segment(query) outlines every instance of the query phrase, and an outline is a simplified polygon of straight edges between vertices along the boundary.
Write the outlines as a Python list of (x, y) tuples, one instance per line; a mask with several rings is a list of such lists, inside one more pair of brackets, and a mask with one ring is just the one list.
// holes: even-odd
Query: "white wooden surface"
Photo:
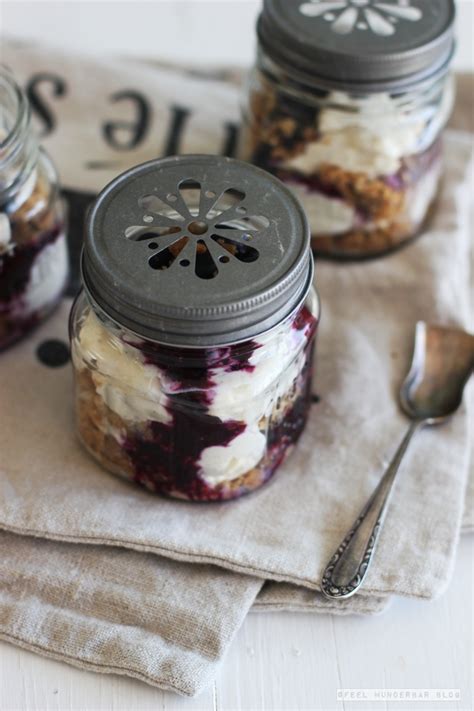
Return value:
[[(15, 0), (0, 0), (0, 31), (16, 37), (30, 38), (70, 50), (92, 53), (110, 53), (162, 59), (183, 64), (222, 64), (248, 66), (252, 61), (255, 48), (255, 22), (263, 0)], [(458, 48), (455, 59), (455, 67), (459, 70), (474, 70), (474, 55), (472, 41), (472, 30), (474, 23), (474, 0), (456, 0), (458, 16)]]
[[(396, 599), (386, 614), (369, 618), (276, 613), (254, 613), (250, 614), (233, 645), (212, 688), (196, 699), (185, 699), (122, 677), (93, 674), (42, 658), (0, 642), (0, 711), (168, 711), (182, 709), (206, 711), (291, 711), (295, 710), (328, 711), (336, 710), (355, 711), (404, 709), (470, 711), (473, 707), (472, 673), (473, 665), (473, 537), (462, 539), (452, 584), (444, 596), (433, 603)], [(461, 702), (393, 703), (336, 702), (337, 688), (460, 688)]]

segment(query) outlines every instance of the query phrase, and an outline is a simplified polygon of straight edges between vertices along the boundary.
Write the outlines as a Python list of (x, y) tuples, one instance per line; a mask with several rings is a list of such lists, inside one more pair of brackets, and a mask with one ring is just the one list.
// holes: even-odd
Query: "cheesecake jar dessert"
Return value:
[(346, 0), (266, 0), (258, 24), (258, 49), (256, 66), (250, 74), (244, 103), (239, 156), (277, 175), (297, 194), (307, 213), (311, 228), (313, 249), (317, 254), (337, 258), (364, 258), (383, 254), (407, 242), (421, 231), (435, 203), (442, 174), (442, 133), (453, 105), (453, 81), (449, 71), (454, 45), (453, 33), (454, 7), (453, 0)]
[(293, 447), (304, 429), (310, 405), (313, 347), (319, 316), (319, 301), (312, 285), (313, 265), (309, 244), (309, 228), (303, 210), (293, 195), (278, 179), (246, 163), (212, 156), (185, 156), (152, 161), (124, 173), (102, 191), (88, 216), (82, 261), (83, 287), (71, 313), (71, 348), (75, 374), (77, 428), (84, 446), (107, 469), (160, 494), (195, 501), (216, 501), (236, 498), (261, 486), (269, 479)]
[(65, 231), (65, 207), (59, 193), (56, 171), (48, 155), (39, 146), (30, 124), (30, 110), (26, 96), (6, 69), (0, 69), (0, 104), (1, 108), (0, 129), (0, 350), (6, 348), (27, 333), (53, 311), (61, 299), (68, 278), (68, 260)]

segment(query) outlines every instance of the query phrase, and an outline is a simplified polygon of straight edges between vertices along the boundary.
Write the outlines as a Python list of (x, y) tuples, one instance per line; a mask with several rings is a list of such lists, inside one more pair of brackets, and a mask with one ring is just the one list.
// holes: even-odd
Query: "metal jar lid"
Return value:
[(298, 81), (319, 87), (366, 93), (385, 91), (395, 92), (404, 91), (427, 80), (433, 80), (447, 71), (455, 46), (454, 34), (455, 0), (265, 0), (263, 10), (258, 22), (258, 34), (261, 46), (272, 60)]
[(310, 233), (304, 211), (295, 197), (277, 178), (249, 164), (223, 157), (191, 155), (152, 161), (138, 166), (120, 175), (101, 192), (88, 215), (82, 264), (84, 286), (89, 296), (109, 318), (140, 335), (163, 343), (197, 347), (219, 345), (249, 339), (275, 326), (294, 310), (305, 296), (311, 284), (313, 265), (309, 247)]

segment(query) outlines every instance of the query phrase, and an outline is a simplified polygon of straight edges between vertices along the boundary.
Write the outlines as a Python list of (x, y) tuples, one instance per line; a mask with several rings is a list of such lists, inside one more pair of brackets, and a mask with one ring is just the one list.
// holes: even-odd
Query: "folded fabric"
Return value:
[[(249, 608), (374, 613), (386, 608), (392, 593), (432, 599), (449, 583), (460, 528), (469, 469), (472, 398), (467, 399), (458, 415), (442, 428), (420, 432), (407, 455), (364, 592), (347, 601), (328, 601), (318, 593), (322, 569), (383, 472), (408, 424), (397, 407), (397, 392), (409, 364), (416, 320), (469, 327), (470, 242), (468, 213), (471, 142), (460, 133), (447, 136), (445, 182), (435, 219), (425, 235), (401, 252), (367, 264), (317, 264), (316, 282), (324, 306), (316, 360), (315, 400), (305, 434), (291, 457), (267, 487), (243, 500), (226, 504), (197, 505), (157, 498), (101, 470), (82, 449), (75, 435), (72, 408), (72, 372), (69, 364), (45, 358), (51, 339), (67, 340), (68, 299), (53, 318), (19, 346), (2, 355), (0, 371), (0, 528), (0, 547), (4, 553), (0, 581), (0, 635), (13, 642), (86, 668), (127, 674), (187, 694), (195, 694), (210, 680)], [(238, 90), (231, 84), (117, 61), (100, 66), (40, 50), (23, 51), (7, 45), (6, 62), (38, 89), (31, 74), (65, 81), (66, 88), (54, 111), (59, 114), (44, 142), (59, 165), (70, 196), (85, 202), (100, 186), (131, 163), (152, 158), (158, 149), (216, 152), (216, 137), (230, 149), (237, 115)], [(132, 96), (124, 87), (148, 94), (154, 120), (161, 119), (160, 149), (151, 130), (124, 155), (116, 133), (107, 96)], [(112, 144), (100, 140), (102, 123), (108, 122)], [(71, 246), (75, 255), (80, 244), (73, 223)], [(177, 96), (186, 96), (187, 109), (173, 104)], [(92, 76), (86, 92), (82, 80), (85, 71)]]
[[(324, 307), (317, 351), (315, 388), (321, 401), (313, 406), (307, 429), (290, 459), (268, 485), (253, 495), (229, 504), (199, 506), (155, 497), (104, 472), (80, 446), (73, 430), (71, 368), (47, 369), (33, 358), (35, 338), (3, 355), (0, 379), (2, 402), (8, 403), (2, 425), (2, 468), (0, 526), (17, 533), (67, 541), (129, 547), (188, 562), (210, 563), (260, 578), (286, 582), (317, 590), (323, 567), (375, 485), (408, 424), (397, 406), (397, 391), (410, 362), (416, 320), (465, 326), (469, 310), (469, 241), (465, 194), (467, 164), (465, 143), (454, 136), (447, 137), (446, 183), (436, 217), (429, 232), (406, 250), (369, 264), (318, 264), (316, 279)], [(440, 593), (448, 582), (460, 527), (469, 463), (467, 406), (442, 429), (422, 430), (411, 447), (382, 533), (375, 563), (368, 573), (366, 591), (380, 596), (394, 593), (430, 598)], [(68, 303), (49, 326), (65, 339)]]
[(214, 676), (217, 664), (243, 621), (262, 583), (254, 578), (230, 573), (215, 566), (189, 565), (119, 548), (106, 549), (102, 546), (70, 545), (2, 533), (0, 537), (0, 637), (24, 647), (73, 664), (98, 671), (125, 674), (168, 689), (191, 695), (198, 693)]
[[(182, 564), (153, 555), (116, 548), (111, 550), (102, 546), (71, 545), (2, 533), (0, 537), (0, 638), (46, 656), (99, 672), (122, 674), (186, 695), (196, 695), (212, 680), (224, 653), (249, 610), (262, 584), (258, 579), (226, 571), (215, 566)], [(306, 591), (301, 592), (274, 585), (278, 592), (263, 592), (256, 609), (306, 609), (310, 605), (330, 612), (334, 604)], [(360, 596), (349, 609), (347, 603), (335, 603), (340, 614), (379, 612), (387, 601)]]
[(253, 604), (252, 611), (280, 611), (303, 612), (317, 612), (341, 615), (360, 614), (378, 614), (386, 610), (390, 606), (391, 597), (379, 597), (362, 593), (346, 600), (332, 600), (319, 593), (315, 593), (307, 589), (284, 583), (276, 583), (268, 582), (261, 589)]

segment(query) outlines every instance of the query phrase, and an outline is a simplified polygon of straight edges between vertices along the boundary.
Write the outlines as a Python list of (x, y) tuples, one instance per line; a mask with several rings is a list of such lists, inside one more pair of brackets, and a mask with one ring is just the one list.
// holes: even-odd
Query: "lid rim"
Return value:
[[(416, 39), (417, 23), (406, 23), (412, 33), (409, 46), (405, 49), (398, 42), (391, 51), (388, 39), (371, 51), (367, 51), (367, 37), (373, 33), (365, 32), (363, 42), (356, 38), (348, 47), (343, 47), (344, 38), (350, 35), (338, 35), (334, 32), (333, 43), (328, 45), (321, 33), (322, 25), (313, 32), (308, 32), (308, 20), (321, 18), (307, 18), (294, 10), (303, 1), (264, 0), (264, 6), (257, 22), (257, 35), (259, 44), (274, 62), (283, 67), (289, 76), (296, 75), (308, 85), (317, 85), (317, 78), (321, 77), (329, 83), (332, 81), (338, 85), (356, 86), (356, 90), (371, 92), (394, 87), (415, 86), (426, 81), (429, 74), (435, 79), (452, 58), (455, 46), (454, 26), (455, 12), (454, 0), (445, 0), (446, 4), (440, 7), (443, 12), (435, 30), (433, 23), (426, 28), (433, 13), (425, 12), (423, 30), (425, 35), (432, 28), (432, 35), (424, 43), (412, 45)], [(425, 0), (418, 0), (422, 8), (426, 7)], [(324, 31), (330, 27), (325, 23)]]
[[(265, 334), (274, 329), (283, 322), (303, 304), (311, 288), (315, 288), (313, 282), (315, 270), (314, 265), (314, 260), (310, 251), (307, 269), (308, 273), (298, 296), (287, 310), (285, 314), (269, 327), (257, 328), (257, 324), (262, 324), (257, 320), (248, 330), (248, 334), (244, 337), (228, 340), (223, 330), (216, 333), (199, 334), (199, 343), (189, 343), (186, 338), (186, 334), (173, 332), (166, 329), (145, 332), (141, 329), (139, 324), (129, 321), (125, 323), (122, 316), (102, 303), (90, 289), (83, 271), (82, 259), (81, 264), (82, 284), (86, 295), (93, 308), (97, 308), (108, 318), (121, 328), (125, 328), (136, 336), (165, 345), (187, 348), (220, 347), (242, 343)], [(320, 301), (318, 296), (319, 309), (320, 311)]]
[(385, 80), (376, 79), (370, 82), (358, 82), (351, 80), (338, 79), (320, 74), (308, 74), (305, 70), (283, 62), (273, 56), (261, 45), (262, 50), (266, 51), (268, 58), (278, 67), (285, 71), (289, 77), (309, 90), (321, 88), (332, 90), (339, 90), (354, 94), (389, 93), (407, 92), (418, 89), (422, 89), (425, 85), (433, 84), (448, 74), (450, 70), (453, 57), (456, 51), (456, 44), (454, 40), (449, 53), (445, 58), (443, 62), (432, 71), (414, 73), (403, 78), (396, 78)]
[[(271, 299), (265, 300), (265, 292), (261, 291), (245, 301), (240, 300), (230, 301), (220, 306), (215, 307), (211, 306), (198, 307), (192, 307), (188, 309), (186, 318), (178, 307), (173, 307), (172, 305), (160, 304), (161, 313), (165, 316), (171, 318), (180, 318), (186, 321), (193, 321), (197, 319), (201, 319), (205, 321), (211, 316), (229, 315), (229, 312), (234, 313), (240, 313), (245, 311), (255, 305), (262, 303), (269, 303)], [(307, 267), (307, 259), (301, 258), (296, 265), (297, 272), (291, 275), (291, 279), (285, 279), (280, 282), (273, 288), (271, 293), (277, 298), (280, 294), (284, 292), (293, 284), (297, 282)], [(81, 274), (83, 281), (88, 280), (93, 282), (93, 278), (87, 274), (87, 268), (85, 267), (86, 253), (83, 247), (81, 259)], [(117, 301), (116, 295), (112, 300)], [(109, 295), (113, 296), (112, 290)]]

